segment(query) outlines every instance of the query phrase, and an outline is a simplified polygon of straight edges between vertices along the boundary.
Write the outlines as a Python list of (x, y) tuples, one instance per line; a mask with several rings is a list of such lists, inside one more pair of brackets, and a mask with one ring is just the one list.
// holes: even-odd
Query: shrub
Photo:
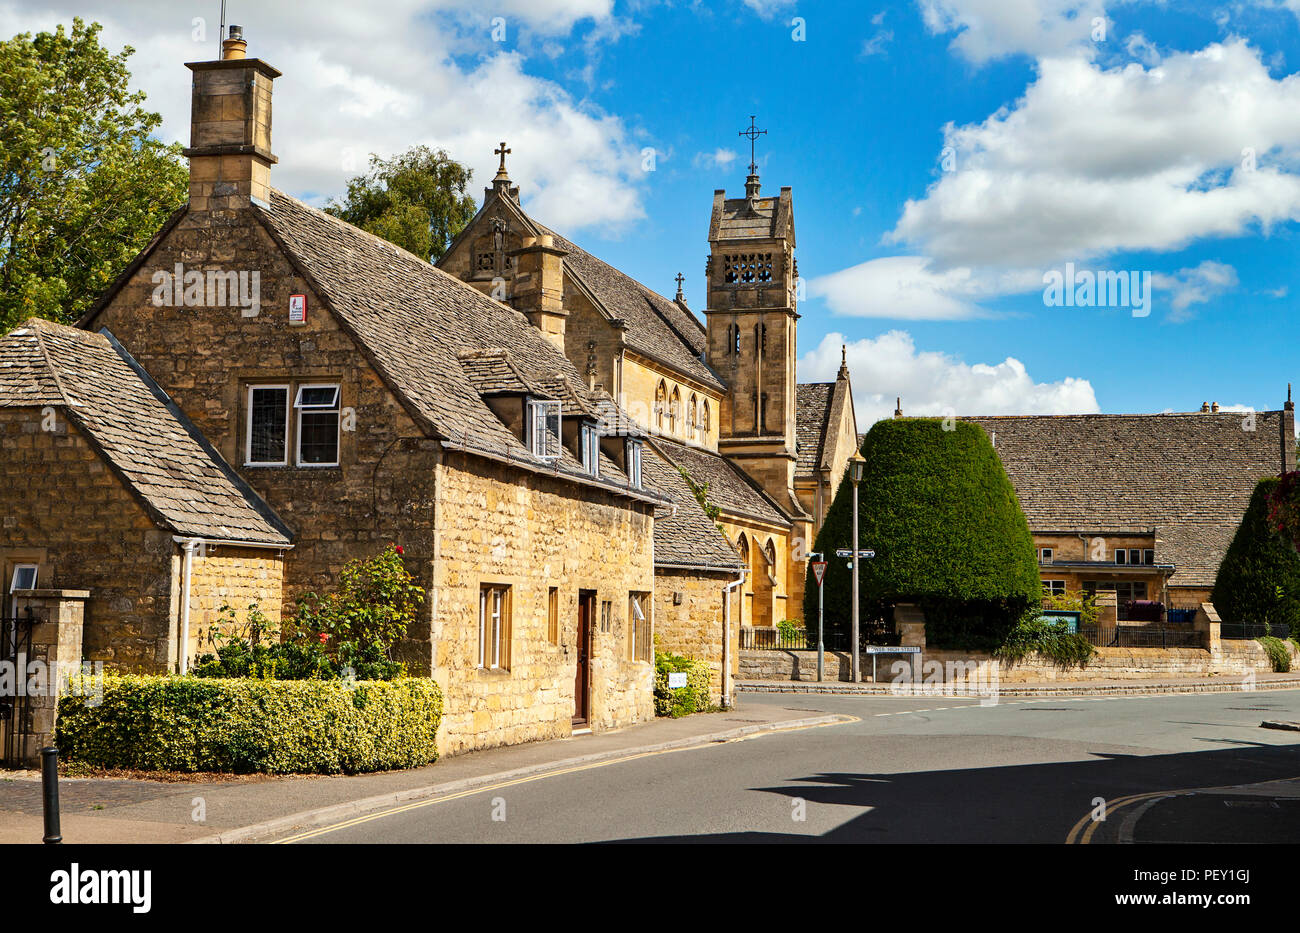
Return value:
[(1041, 616), (1037, 610), (1031, 610), (1012, 628), (1003, 644), (996, 649), (995, 656), (1008, 661), (1018, 661), (1035, 652), (1050, 659), (1059, 666), (1064, 668), (1086, 666), (1096, 652), (1091, 643), (1083, 636), (1077, 633), (1070, 633), (1064, 623)]
[(1275, 478), (1265, 478), (1258, 483), (1239, 526), (1219, 568), (1211, 599), (1223, 622), (1238, 624), (1271, 624), (1288, 626), (1292, 635), (1300, 635), (1300, 555), (1270, 517), (1270, 503), (1285, 482)]
[[(218, 618), (208, 630), (207, 639), (213, 650), (198, 656), (191, 669), (192, 675), (203, 678), (242, 678), (291, 680), (334, 679), (341, 676), (340, 669), (328, 655), (320, 641), (291, 636), (283, 638), (278, 629), (264, 615), (256, 603), (248, 607), (248, 621), (241, 626), (232, 607), (223, 604), (218, 614)], [(393, 679), (373, 675), (362, 679)]]
[[(898, 602), (918, 602), (926, 612), (928, 642), (936, 647), (997, 648), (1025, 609), (1040, 604), (1042, 593), (1032, 536), (1012, 486), (984, 430), (965, 421), (948, 425), (932, 419), (893, 419), (875, 423), (862, 445), (866, 474), (859, 488), (859, 547), (875, 549), (876, 557), (862, 562), (859, 571), (862, 619), (882, 618)], [(828, 630), (847, 631), (851, 616), (851, 573), (843, 560), (829, 560), (823, 593)], [(840, 486), (813, 549), (828, 554), (850, 545), (853, 485), (846, 479)], [(818, 590), (810, 570), (805, 596), (804, 618), (815, 618)]]
[[(710, 709), (710, 668), (706, 662), (669, 653), (655, 652), (654, 702), (656, 715), (675, 718)], [(687, 687), (673, 689), (668, 686), (668, 673), (687, 673)]]
[(806, 638), (806, 631), (804, 623), (800, 620), (781, 619), (776, 625), (782, 644), (789, 644), (800, 639)]
[(105, 675), (101, 705), (86, 696), (64, 696), (59, 700), (55, 742), (67, 758), (96, 768), (249, 773), (354, 773), (421, 766), (437, 759), (435, 739), (442, 712), (442, 695), (434, 681), (414, 678), (391, 682), (279, 681), (132, 675)]
[(1300, 549), (1300, 471), (1291, 471), (1274, 481), (1269, 490), (1267, 519), (1270, 528), (1279, 532), (1296, 549)]
[(1269, 659), (1274, 672), (1289, 672), (1291, 668), (1291, 658), (1286, 643), (1281, 639), (1269, 635), (1258, 639)]

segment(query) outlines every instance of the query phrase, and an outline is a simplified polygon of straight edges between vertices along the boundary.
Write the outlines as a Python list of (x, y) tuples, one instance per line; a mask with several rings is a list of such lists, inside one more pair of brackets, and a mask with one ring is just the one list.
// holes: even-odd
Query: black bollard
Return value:
[(58, 750), (55, 746), (41, 749), (42, 763), (42, 777), (44, 824), (44, 834), (43, 843), (48, 844), (62, 844), (60, 824), (58, 789)]

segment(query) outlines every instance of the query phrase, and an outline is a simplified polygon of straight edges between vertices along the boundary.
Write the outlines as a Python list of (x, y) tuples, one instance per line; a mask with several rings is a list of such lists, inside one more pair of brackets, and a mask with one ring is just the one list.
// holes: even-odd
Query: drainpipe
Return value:
[(202, 542), (198, 539), (191, 539), (183, 543), (184, 550), (182, 595), (181, 636), (179, 655), (179, 673), (183, 675), (187, 673), (188, 659), (188, 644), (190, 625), (191, 584), (193, 555)]
[(724, 600), (724, 625), (722, 653), (722, 675), (721, 679), (722, 695), (722, 704), (724, 708), (730, 708), (734, 705), (729, 687), (731, 657), (729, 652), (731, 623), (730, 604), (730, 597), (733, 590), (745, 582), (745, 572), (742, 571), (738, 579), (726, 585), (723, 590)]

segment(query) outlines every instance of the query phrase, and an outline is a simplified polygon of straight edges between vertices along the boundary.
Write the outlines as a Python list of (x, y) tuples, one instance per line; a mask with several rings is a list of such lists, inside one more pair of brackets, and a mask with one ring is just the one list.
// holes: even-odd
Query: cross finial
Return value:
[(513, 151), (507, 146), (505, 141), (501, 141), (499, 148), (492, 151), (500, 156), (500, 161), (498, 171), (498, 176), (506, 176), (505, 156)]
[(755, 121), (757, 115), (751, 115), (751, 124), (746, 130), (742, 130), (738, 135), (749, 138), (751, 145), (751, 162), (749, 168), (750, 175), (757, 175), (757, 170), (755, 152), (755, 141), (759, 136), (768, 134), (766, 130), (761, 130), (757, 129)]
[(684, 280), (684, 275), (679, 272), (675, 278), (677, 286), (676, 300), (681, 301), (684, 297), (683, 289), (682, 287)]

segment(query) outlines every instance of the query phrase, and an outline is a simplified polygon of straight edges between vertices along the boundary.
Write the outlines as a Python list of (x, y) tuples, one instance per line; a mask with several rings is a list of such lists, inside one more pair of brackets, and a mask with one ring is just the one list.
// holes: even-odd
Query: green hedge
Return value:
[(1219, 568), (1211, 599), (1222, 621), (1228, 623), (1286, 625), (1293, 636), (1300, 635), (1300, 556), (1287, 538), (1269, 523), (1269, 499), (1279, 489), (1280, 479), (1271, 476), (1258, 482), (1239, 526)]
[[(687, 658), (679, 655), (657, 652), (655, 665), (654, 700), (656, 716), (677, 718), (710, 708), (710, 686), (711, 674), (709, 665), (704, 661)], [(668, 674), (670, 673), (685, 672), (687, 676), (687, 687), (673, 689), (668, 687)]]
[(274, 681), (163, 676), (109, 675), (104, 677), (103, 704), (91, 706), (85, 696), (64, 696), (59, 702), (55, 743), (67, 759), (99, 768), (247, 773), (354, 773), (422, 766), (437, 759), (435, 739), (442, 713), (442, 695), (437, 685), (428, 679), (410, 678), (390, 682)]
[[(859, 547), (875, 549), (876, 557), (862, 561), (859, 571), (862, 619), (886, 618), (896, 603), (919, 603), (925, 612), (927, 637), (930, 646), (992, 650), (1001, 645), (1023, 612), (1041, 602), (1042, 592), (1033, 538), (1013, 487), (985, 431), (976, 424), (928, 419), (898, 418), (876, 422), (867, 434), (860, 451), (866, 460), (864, 481), (859, 486)], [(845, 560), (834, 557), (835, 550), (851, 546), (853, 485), (846, 478), (840, 485), (816, 539), (815, 550), (829, 556), (823, 591), (827, 631), (847, 631), (851, 615), (851, 573)], [(804, 605), (804, 619), (816, 619), (818, 591), (810, 566)]]

